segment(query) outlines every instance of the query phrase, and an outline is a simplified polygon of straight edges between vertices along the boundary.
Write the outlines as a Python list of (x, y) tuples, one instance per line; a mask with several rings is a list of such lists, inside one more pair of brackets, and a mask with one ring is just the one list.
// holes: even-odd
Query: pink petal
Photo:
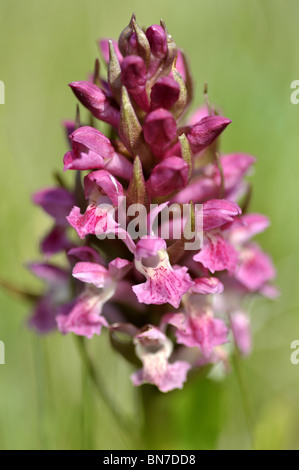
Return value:
[(121, 198), (124, 194), (123, 187), (117, 180), (114, 176), (111, 175), (108, 171), (104, 170), (98, 170), (89, 173), (84, 179), (85, 193), (87, 198), (91, 195), (94, 189), (97, 188), (104, 194), (108, 196), (111, 200), (113, 204), (118, 205), (120, 196)]
[(261, 250), (259, 246), (252, 244), (246, 246), (246, 249), (242, 252), (240, 265), (236, 273), (236, 279), (251, 291), (257, 291), (263, 288), (264, 285), (275, 278), (276, 272), (270, 257)]
[(87, 262), (78, 262), (75, 266), (72, 273), (74, 277), (82, 282), (90, 283), (99, 288), (103, 288), (107, 286), (111, 282), (111, 278), (108, 271), (105, 267), (95, 263)]
[(232, 245), (226, 240), (218, 233), (213, 233), (215, 234), (205, 235), (203, 245), (200, 251), (192, 258), (197, 262), (199, 262), (213, 273), (216, 271), (228, 270), (229, 273), (232, 273), (236, 271), (238, 260), (238, 254)]
[(246, 356), (250, 354), (252, 347), (252, 341), (250, 327), (250, 321), (247, 315), (242, 312), (237, 312), (231, 315), (231, 325), (234, 337), (236, 344), (242, 355)]
[(224, 289), (224, 287), (220, 280), (216, 278), (211, 277), (207, 278), (203, 277), (202, 278), (198, 278), (194, 280), (195, 285), (191, 288), (191, 292), (202, 294), (215, 294), (222, 293)]
[(226, 223), (233, 221), (235, 217), (241, 213), (241, 210), (237, 204), (231, 201), (219, 199), (213, 199), (208, 201), (203, 204), (203, 227), (204, 231), (208, 231), (216, 228)]
[(75, 206), (71, 211), (67, 219), (70, 224), (77, 232), (80, 238), (83, 239), (87, 234), (99, 235), (111, 232), (115, 232), (117, 225), (111, 213), (111, 209), (99, 206), (92, 204), (87, 207), (86, 212), (82, 215), (79, 208)]
[(33, 196), (33, 202), (36, 204), (41, 206), (43, 210), (53, 217), (59, 225), (67, 225), (66, 217), (71, 209), (75, 202), (74, 197), (70, 192), (63, 188), (47, 188), (36, 192)]
[(64, 335), (71, 332), (81, 336), (85, 336), (90, 339), (94, 334), (99, 335), (101, 332), (102, 326), (108, 326), (106, 319), (100, 315), (102, 307), (102, 303), (98, 296), (90, 295), (85, 292), (73, 302), (66, 306), (56, 318), (58, 328)]
[(140, 303), (161, 305), (160, 304), (170, 303), (173, 307), (178, 308), (182, 297), (193, 285), (193, 282), (187, 272), (187, 267), (182, 267), (174, 270), (169, 263), (166, 251), (165, 254), (160, 254), (160, 258), (156, 267), (146, 267), (140, 262), (135, 263), (137, 268), (147, 279), (145, 283), (133, 286), (133, 289)]

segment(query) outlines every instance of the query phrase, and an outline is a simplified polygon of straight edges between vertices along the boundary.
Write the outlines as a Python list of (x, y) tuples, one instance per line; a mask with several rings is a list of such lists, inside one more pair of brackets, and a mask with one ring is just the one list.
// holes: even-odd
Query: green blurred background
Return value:
[[(0, 78), (6, 85), (6, 104), (0, 106), (1, 207), (0, 254), (0, 276), (20, 285), (32, 288), (41, 287), (24, 268), (24, 261), (39, 259), (38, 241), (51, 222), (30, 201), (32, 192), (51, 183), (53, 170), (62, 171), (62, 158), (66, 148), (60, 121), (74, 117), (75, 100), (67, 86), (70, 81), (85, 79), (98, 53), (96, 43), (99, 37), (117, 37), (134, 10), (141, 25), (156, 23), (163, 17), (175, 41), (188, 53), (195, 81), (195, 102), (202, 103), (203, 83), (208, 81), (210, 99), (219, 105), (233, 122), (222, 139), (223, 151), (246, 151), (259, 157), (252, 178), (254, 189), (251, 209), (270, 215), (272, 227), (259, 238), (264, 248), (272, 253), (278, 270), (278, 285), (282, 293), (278, 301), (254, 300), (250, 306), (254, 332), (254, 352), (243, 364), (244, 378), (254, 417), (254, 447), (260, 449), (299, 449), (299, 368), (290, 363), (290, 343), (299, 337), (298, 202), (299, 160), (299, 107), (290, 103), (290, 83), (299, 78), (299, 42), (298, 35), (299, 5), (297, 0), (183, 0), (120, 1), (38, 0), (0, 0)], [(72, 336), (54, 335), (39, 339), (25, 327), (28, 307), (0, 290), (0, 338), (6, 344), (6, 365), (0, 366), (0, 449), (74, 449), (87, 448), (108, 449), (127, 448), (119, 426), (87, 380)], [(189, 382), (184, 390), (157, 397), (152, 413), (156, 431), (152, 447), (174, 449), (248, 449), (250, 445), (238, 382), (233, 371), (223, 381), (208, 379)], [(95, 363), (106, 381), (111, 397), (134, 422), (138, 434), (143, 418), (139, 395), (131, 386), (129, 375), (131, 370), (121, 357), (112, 352), (103, 334), (89, 344)]]

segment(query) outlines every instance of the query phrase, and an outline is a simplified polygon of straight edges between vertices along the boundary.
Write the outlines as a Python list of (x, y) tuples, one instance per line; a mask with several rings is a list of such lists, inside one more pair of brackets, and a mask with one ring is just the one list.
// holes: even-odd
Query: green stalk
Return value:
[(254, 447), (254, 423), (252, 411), (248, 395), (244, 376), (240, 354), (238, 349), (235, 344), (235, 351), (232, 357), (235, 371), (239, 387), (243, 408), (250, 443), (252, 450)]
[(129, 443), (135, 441), (136, 443), (139, 439), (137, 435), (132, 424), (128, 422), (116, 405), (111, 399), (111, 397), (102, 379), (99, 375), (94, 366), (89, 354), (83, 337), (79, 336), (75, 336), (78, 349), (81, 359), (92, 382), (99, 395), (106, 406), (109, 410), (115, 421), (118, 425), (124, 442), (127, 448), (130, 448)]

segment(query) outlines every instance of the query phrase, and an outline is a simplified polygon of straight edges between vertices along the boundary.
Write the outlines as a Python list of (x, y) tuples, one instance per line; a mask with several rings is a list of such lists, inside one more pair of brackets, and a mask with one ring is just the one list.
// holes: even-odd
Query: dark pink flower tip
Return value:
[(99, 253), (93, 248), (88, 246), (78, 246), (80, 247), (75, 247), (68, 251), (68, 257), (71, 258), (71, 257), (77, 260), (84, 262), (90, 262), (94, 263), (103, 264), (103, 260)]
[(148, 114), (145, 120), (143, 128), (143, 132), (145, 140), (150, 146), (153, 152), (158, 156), (162, 154), (167, 149), (171, 142), (176, 136), (177, 129), (175, 120), (171, 113), (164, 109), (160, 108)]
[(131, 55), (125, 57), (121, 65), (121, 79), (123, 84), (129, 92), (133, 91), (138, 92), (142, 88), (143, 90), (146, 84), (147, 76), (147, 69), (143, 59), (136, 55)]
[(146, 31), (146, 35), (150, 45), (152, 55), (156, 57), (161, 59), (166, 55), (167, 51), (167, 40), (165, 32), (163, 28), (159, 25), (151, 25)]
[(137, 36), (135, 32), (133, 32), (129, 39), (128, 44), (127, 51), (127, 55), (138, 55), (138, 45)]
[(105, 61), (107, 64), (109, 61), (109, 40), (111, 40), (113, 44), (117, 57), (120, 63), (123, 59), (123, 57), (119, 50), (118, 44), (115, 40), (107, 38), (103, 38), (98, 42), (100, 50)]
[(135, 101), (140, 107), (146, 111), (149, 109), (149, 101), (146, 90), (147, 73), (147, 69), (144, 60), (140, 56), (136, 55), (130, 55), (125, 57), (121, 65), (121, 80), (123, 84), (131, 95)]
[(158, 80), (153, 87), (151, 91), (151, 109), (154, 110), (158, 108), (170, 109), (176, 102), (178, 100), (180, 92), (180, 86), (172, 77), (168, 76), (169, 77), (163, 77)]
[(208, 201), (203, 204), (203, 227), (204, 231), (208, 231), (216, 228), (229, 222), (232, 222), (237, 215), (241, 214), (241, 210), (239, 206), (235, 203), (231, 201), (227, 200), (213, 199)]
[(42, 296), (35, 306), (34, 310), (28, 322), (29, 327), (35, 330), (40, 334), (47, 334), (56, 329), (57, 327), (55, 318), (58, 312), (57, 306), (55, 304), (51, 295)]
[(189, 166), (182, 158), (173, 156), (165, 159), (154, 168), (148, 181), (147, 182), (147, 189), (151, 196), (162, 196), (183, 188), (187, 185), (188, 181)]
[(67, 271), (63, 269), (58, 266), (48, 263), (38, 262), (33, 262), (28, 264), (28, 269), (37, 277), (45, 281), (50, 284), (59, 285), (68, 281), (69, 275)]
[(70, 135), (74, 132), (76, 124), (75, 121), (65, 120), (67, 121), (63, 121), (63, 123), (62, 123), (65, 130), (66, 137), (69, 138)]
[(197, 153), (201, 151), (212, 143), (224, 130), (232, 121), (228, 119), (220, 116), (207, 116), (200, 121), (196, 124), (192, 126), (187, 134), (187, 136), (193, 152)]
[(64, 159), (64, 171), (69, 169), (76, 170), (84, 170), (100, 168), (104, 166), (106, 161), (114, 156), (115, 152), (108, 138), (103, 135), (100, 131), (89, 126), (84, 126), (79, 128), (70, 135), (70, 138), (72, 146), (72, 151), (65, 154)]
[(103, 266), (99, 264), (90, 262), (78, 262), (74, 267), (72, 273), (73, 277), (74, 277), (82, 282), (92, 284), (98, 288), (106, 288), (111, 281), (111, 279), (107, 269)]
[(118, 109), (114, 105), (102, 90), (92, 83), (87, 81), (78, 81), (68, 84), (80, 102), (97, 118), (115, 127), (118, 126), (120, 114)]
[(68, 251), (73, 245), (71, 241), (67, 238), (66, 233), (66, 227), (57, 226), (55, 225), (53, 229), (44, 237), (41, 243), (40, 248), (42, 253), (47, 256), (53, 256), (53, 255), (63, 251)]
[(47, 188), (36, 192), (33, 196), (33, 200), (34, 204), (41, 206), (43, 210), (55, 219), (58, 225), (67, 225), (66, 221), (66, 217), (73, 206), (75, 202), (74, 197), (69, 191), (63, 188)]

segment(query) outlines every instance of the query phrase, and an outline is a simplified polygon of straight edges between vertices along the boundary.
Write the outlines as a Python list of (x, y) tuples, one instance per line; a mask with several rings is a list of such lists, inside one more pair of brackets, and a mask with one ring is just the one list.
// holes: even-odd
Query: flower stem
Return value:
[(86, 368), (86, 370), (91, 380), (102, 400), (111, 413), (114, 418), (120, 429), (123, 440), (127, 448), (129, 448), (129, 441), (134, 438), (138, 439), (132, 426), (122, 414), (116, 405), (111, 399), (111, 397), (102, 379), (99, 375), (95, 369), (89, 354), (83, 337), (76, 336), (76, 342), (80, 356)]
[(235, 350), (233, 357), (233, 362), (236, 375), (240, 391), (243, 408), (245, 418), (251, 447), (252, 449), (254, 446), (254, 424), (252, 411), (248, 395), (243, 372), (240, 354), (236, 345)]

